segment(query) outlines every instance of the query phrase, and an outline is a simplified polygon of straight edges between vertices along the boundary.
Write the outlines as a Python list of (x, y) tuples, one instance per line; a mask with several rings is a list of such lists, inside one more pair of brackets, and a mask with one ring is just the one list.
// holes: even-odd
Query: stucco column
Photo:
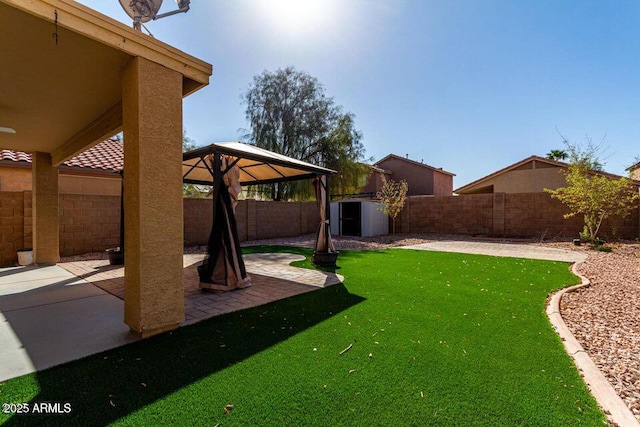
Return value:
[(125, 223), (125, 321), (131, 329), (145, 337), (176, 328), (184, 320), (183, 249), (182, 142), (182, 75), (143, 58), (135, 57), (127, 66), (123, 75), (123, 113), (125, 186), (124, 197)]
[(33, 178), (32, 209), (33, 240), (34, 262), (38, 264), (55, 264), (60, 260), (59, 251), (59, 224), (58, 201), (58, 168), (52, 166), (52, 159), (50, 153), (36, 152), (32, 154), (32, 174)]

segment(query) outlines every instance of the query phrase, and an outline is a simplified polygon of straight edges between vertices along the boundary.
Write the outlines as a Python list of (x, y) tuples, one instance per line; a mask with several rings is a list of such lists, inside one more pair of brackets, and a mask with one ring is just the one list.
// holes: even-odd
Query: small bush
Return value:
[(586, 225), (585, 225), (582, 232), (579, 232), (580, 241), (589, 243), (590, 242), (593, 240), (590, 235), (589, 231)]
[(603, 244), (598, 244), (600, 245), (594, 245), (594, 249), (595, 249), (602, 252), (612, 252), (612, 250), (613, 250), (611, 246), (607, 246)]

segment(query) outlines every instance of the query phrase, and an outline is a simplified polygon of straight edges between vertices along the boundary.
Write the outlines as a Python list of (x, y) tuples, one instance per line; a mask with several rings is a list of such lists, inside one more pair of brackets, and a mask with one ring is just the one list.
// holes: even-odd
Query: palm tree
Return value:
[(550, 152), (546, 154), (546, 158), (557, 161), (564, 160), (568, 159), (568, 153), (564, 150), (559, 149), (555, 149), (550, 151)]

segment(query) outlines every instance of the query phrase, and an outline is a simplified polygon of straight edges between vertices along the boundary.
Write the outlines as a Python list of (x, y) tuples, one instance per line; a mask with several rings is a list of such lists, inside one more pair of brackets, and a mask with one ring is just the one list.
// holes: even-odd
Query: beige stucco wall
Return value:
[(631, 178), (635, 180), (639, 180), (640, 182), (640, 167), (638, 168), (637, 168), (631, 172)]
[[(119, 175), (94, 176), (71, 174), (60, 171), (58, 180), (59, 190), (60, 194), (106, 195), (109, 196), (119, 196), (121, 191), (121, 183)], [(32, 190), (32, 173), (30, 168), (6, 167), (0, 167), (0, 191), (16, 192)]]
[(434, 171), (434, 196), (451, 196), (453, 193), (453, 176), (447, 174)]
[(495, 178), (494, 183), (494, 193), (500, 192), (507, 193), (522, 193), (541, 192), (545, 188), (556, 189), (566, 185), (565, 177), (562, 172), (562, 168), (541, 168), (543, 169), (514, 170)]
[(59, 177), (60, 193), (65, 194), (103, 195), (112, 196), (120, 196), (121, 192), (121, 180), (119, 176), (114, 174), (114, 177), (85, 176), (81, 175), (66, 175), (61, 172)]
[[(408, 196), (421, 195), (437, 195), (448, 196), (453, 194), (453, 177), (452, 175), (427, 168), (420, 165), (394, 158), (389, 158), (377, 164), (380, 168), (391, 172), (385, 175), (386, 178), (398, 182), (405, 179), (409, 185)], [(382, 174), (374, 171), (369, 177), (365, 186), (361, 188), (360, 192), (379, 192), (382, 187)]]
[(30, 191), (32, 188), (32, 175), (31, 168), (20, 168), (0, 167), (0, 191), (15, 192)]
[[(383, 173), (373, 171), (369, 176), (365, 185), (360, 190), (361, 193), (377, 193), (381, 191), (382, 187), (382, 179)], [(385, 176), (387, 179), (391, 176), (387, 175)]]
[[(486, 192), (501, 193), (529, 193), (542, 192), (545, 188), (556, 189), (566, 185), (565, 177), (562, 171), (565, 169), (558, 167), (540, 167), (532, 168), (530, 163), (518, 169), (509, 171), (499, 175), (463, 192), (460, 194), (470, 194)], [(493, 191), (486, 190), (489, 186), (493, 186)]]
[(408, 184), (408, 195), (432, 195), (434, 188), (434, 171), (396, 158), (390, 158), (376, 165), (380, 168), (391, 171), (391, 179), (398, 182), (404, 179)]

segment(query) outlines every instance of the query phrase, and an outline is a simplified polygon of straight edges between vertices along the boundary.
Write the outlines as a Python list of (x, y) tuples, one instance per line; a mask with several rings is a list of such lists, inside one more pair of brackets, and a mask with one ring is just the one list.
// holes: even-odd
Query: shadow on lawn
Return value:
[(341, 261), (347, 258), (352, 260), (366, 257), (363, 253), (384, 252), (386, 249), (356, 250), (339, 250), (339, 254), (336, 267), (330, 267), (313, 265), (311, 261), (313, 249), (305, 247), (274, 245), (257, 245), (242, 247), (243, 254), (262, 253), (291, 253), (305, 256), (307, 260), (301, 261), (296, 261), (290, 264), (295, 267), (309, 268), (331, 273), (336, 273), (341, 269), (340, 265)]
[(31, 401), (31, 407), (35, 402), (71, 403), (72, 413), (63, 415), (15, 415), (3, 425), (12, 426), (41, 424), (52, 425), (104, 425), (119, 419), (203, 378), (229, 367), (301, 332), (363, 301), (362, 297), (350, 294), (344, 285), (340, 284), (254, 308), (217, 317), (155, 337), (33, 374), (37, 380), (40, 391)]

